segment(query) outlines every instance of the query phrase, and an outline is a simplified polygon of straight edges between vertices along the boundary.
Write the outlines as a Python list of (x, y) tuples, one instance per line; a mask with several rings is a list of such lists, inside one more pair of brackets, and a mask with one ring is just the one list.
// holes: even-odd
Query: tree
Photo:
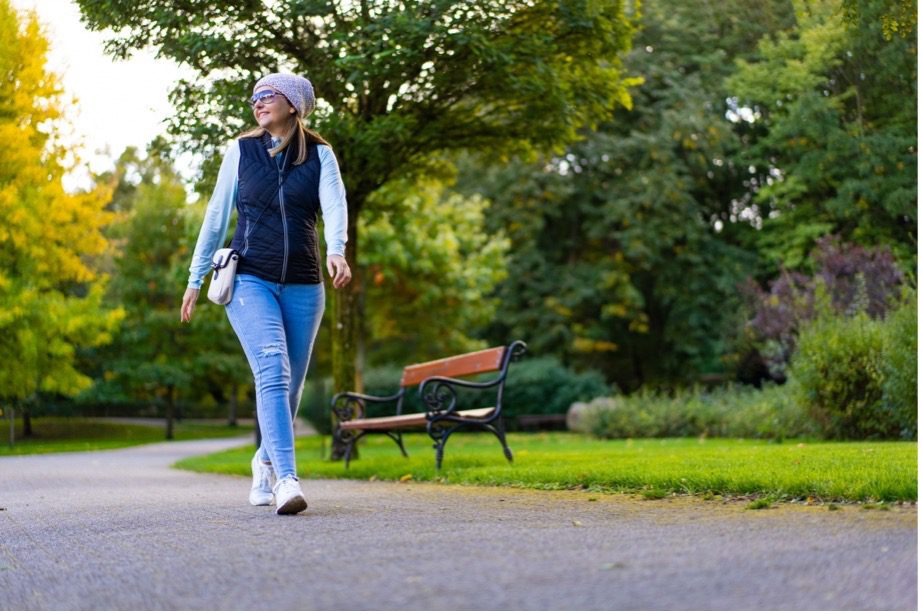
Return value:
[(794, 270), (804, 264), (817, 238), (833, 232), (847, 241), (869, 246), (888, 245), (906, 271), (915, 271), (917, 254), (917, 113), (916, 37), (886, 37), (880, 27), (894, 3), (888, 0), (863, 1), (851, 14), (856, 21), (848, 25), (843, 20), (841, 2), (820, 0), (796, 3), (796, 24), (780, 36), (764, 38), (755, 57), (738, 63), (738, 71), (726, 83), (741, 108), (750, 108), (752, 122), (747, 122), (750, 144), (738, 162), (754, 169), (752, 214), (764, 222), (758, 243), (770, 277), (780, 264)]
[[(290, 0), (276, 3), (213, 1), (179, 4), (163, 0), (145, 2), (78, 0), (88, 27), (97, 30), (112, 28), (109, 51), (119, 57), (150, 45), (164, 56), (195, 68), (198, 78), (180, 82), (171, 95), (178, 108), (169, 128), (180, 145), (208, 155), (246, 124), (245, 91), (260, 75), (282, 69), (308, 75), (321, 99), (312, 123), (335, 145), (349, 196), (350, 225), (347, 260), (358, 263), (358, 218), (372, 194), (390, 179), (426, 175), (440, 151), (463, 149), (492, 150), (499, 156), (561, 146), (577, 137), (577, 129), (605, 119), (616, 105), (631, 105), (618, 54), (627, 49), (632, 26), (622, 3), (581, 0), (378, 1)], [(333, 372), (336, 389), (362, 389), (355, 359), (359, 344), (363, 274), (358, 270), (350, 287), (336, 294), (333, 329)]]
[(495, 315), (496, 299), (488, 298), (496, 284), (506, 276), (506, 254), (510, 244), (502, 232), (489, 233), (485, 230), (488, 202), (480, 196), (464, 197), (454, 192), (442, 181), (430, 179), (411, 185), (394, 181), (374, 194), (375, 205), (361, 222), (360, 230), (365, 238), (361, 264), (368, 276), (366, 291), (367, 310), (368, 350), (374, 364), (407, 364), (484, 348), (483, 343), (475, 336)]
[(62, 121), (63, 97), (56, 76), (45, 69), (48, 43), (34, 14), (19, 16), (7, 0), (0, 0), (0, 138), (5, 144), (0, 150), (0, 339), (0, 351), (5, 361), (0, 373), (0, 399), (19, 403), (35, 399), (40, 392), (71, 396), (90, 385), (90, 379), (75, 367), (76, 348), (97, 346), (108, 342), (122, 315), (119, 309), (107, 309), (102, 304), (107, 279), (95, 270), (91, 260), (107, 247), (102, 229), (111, 217), (104, 209), (109, 194), (105, 188), (74, 194), (65, 193), (62, 182), (70, 152), (56, 140)]
[(517, 162), (500, 169), (483, 160), (466, 161), (459, 186), (468, 193), (482, 193), (494, 202), (489, 221), (507, 232), (512, 246), (508, 278), (499, 285), (497, 318), (484, 334), (494, 341), (527, 335), (534, 353), (554, 353), (574, 367), (599, 369), (626, 391), (640, 386), (695, 381), (703, 374), (723, 372), (724, 332), (738, 302), (736, 284), (750, 274), (757, 258), (752, 245), (756, 227), (736, 210), (747, 191), (748, 170), (733, 160), (745, 143), (726, 117), (727, 92), (721, 84), (734, 68), (732, 58), (750, 55), (763, 35), (789, 26), (793, 18), (785, 2), (727, 2), (717, 6), (692, 0), (646, 1), (632, 51), (624, 57), (625, 71), (644, 80), (632, 95), (635, 104), (559, 156), (546, 157), (535, 164)]
[(240, 383), (239, 374), (249, 372), (245, 359), (221, 309), (208, 304), (201, 307), (192, 325), (182, 325), (177, 315), (175, 290), (187, 277), (188, 260), (200, 225), (204, 202), (189, 208), (183, 185), (169, 161), (158, 156), (156, 145), (143, 160), (132, 147), (121, 155), (112, 176), (99, 178), (114, 183), (114, 196), (108, 207), (118, 216), (107, 232), (115, 247), (111, 265), (113, 276), (108, 299), (111, 303), (123, 306), (126, 316), (123, 326), (110, 346), (96, 353), (93, 359), (97, 373), (96, 387), (86, 395), (85, 400), (144, 400), (163, 407), (166, 419), (166, 437), (171, 440), (180, 399), (198, 400), (206, 394), (228, 403), (232, 412), (236, 411), (236, 400), (247, 386)]

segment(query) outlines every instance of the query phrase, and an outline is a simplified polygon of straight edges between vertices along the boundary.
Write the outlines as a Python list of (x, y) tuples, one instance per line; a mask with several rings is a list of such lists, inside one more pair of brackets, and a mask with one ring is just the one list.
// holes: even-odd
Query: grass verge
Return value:
[[(8, 444), (9, 425), (7, 421), (0, 421), (0, 456), (100, 450), (128, 447), (136, 445), (165, 441), (165, 427), (140, 424), (112, 423), (101, 419), (81, 418), (41, 417), (32, 419), (34, 436), (22, 439), (20, 421), (16, 421), (15, 444), (12, 448)], [(248, 433), (250, 429), (242, 427), (229, 427), (224, 424), (207, 423), (186, 420), (174, 423), (174, 439), (179, 440), (231, 437)]]
[[(442, 471), (436, 473), (431, 442), (426, 435), (412, 434), (404, 437), (410, 458), (402, 458), (395, 444), (385, 437), (373, 436), (362, 441), (361, 458), (352, 462), (347, 472), (342, 463), (320, 459), (322, 444), (319, 435), (297, 439), (298, 473), (305, 478), (347, 478), (365, 480), (408, 480), (477, 485), (496, 485), (541, 489), (580, 489), (589, 491), (638, 493), (654, 499), (674, 493), (708, 496), (746, 495), (755, 498), (854, 501), (915, 501), (917, 497), (917, 442), (799, 442), (773, 443), (761, 440), (713, 439), (669, 439), (601, 440), (570, 433), (511, 434), (508, 441), (515, 455), (515, 464), (507, 464), (496, 439), (490, 434), (458, 433), (449, 439)], [(252, 447), (248, 446), (209, 455), (184, 459), (175, 465), (181, 469), (248, 476)]]

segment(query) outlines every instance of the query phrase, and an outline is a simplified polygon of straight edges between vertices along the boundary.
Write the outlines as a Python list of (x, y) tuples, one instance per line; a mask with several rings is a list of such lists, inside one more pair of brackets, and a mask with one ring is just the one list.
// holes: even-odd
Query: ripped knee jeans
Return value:
[(228, 318), (242, 345), (254, 377), (258, 421), (262, 436), (262, 444), (258, 452), (260, 459), (272, 462), (277, 478), (297, 477), (294, 450), (293, 422), (299, 406), (310, 357), (324, 309), (324, 284), (281, 284), (267, 281), (252, 275), (240, 274), (235, 281), (233, 300), (225, 306)]

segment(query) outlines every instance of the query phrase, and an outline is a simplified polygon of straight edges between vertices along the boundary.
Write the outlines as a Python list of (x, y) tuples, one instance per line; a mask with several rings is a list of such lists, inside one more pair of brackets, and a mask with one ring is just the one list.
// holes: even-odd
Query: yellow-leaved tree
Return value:
[(24, 409), (42, 393), (74, 395), (92, 382), (74, 366), (76, 349), (107, 343), (122, 316), (121, 310), (103, 308), (103, 296), (106, 279), (93, 270), (92, 259), (106, 250), (106, 241), (101, 231), (112, 215), (104, 209), (109, 199), (109, 189), (103, 186), (87, 192), (72, 194), (65, 192), (62, 181), (72, 155), (57, 137), (62, 124), (62, 92), (56, 76), (46, 69), (48, 42), (34, 13), (19, 14), (7, 0), (0, 0), (0, 193), (0, 397), (0, 407), (25, 403)]

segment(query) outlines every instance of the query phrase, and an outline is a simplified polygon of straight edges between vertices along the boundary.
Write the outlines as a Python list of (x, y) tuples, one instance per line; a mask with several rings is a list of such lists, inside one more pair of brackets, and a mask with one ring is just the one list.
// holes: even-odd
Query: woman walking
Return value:
[(344, 188), (335, 156), (327, 141), (301, 124), (316, 106), (312, 83), (300, 76), (274, 73), (257, 81), (250, 101), (258, 127), (243, 134), (227, 148), (197, 242), (181, 310), (181, 321), (190, 322), (204, 276), (210, 271), (212, 254), (223, 245), (233, 207), (239, 212), (231, 247), (240, 254), (232, 299), (225, 307), (228, 318), (243, 347), (254, 376), (258, 419), (263, 441), (252, 460), (253, 482), (249, 498), (251, 505), (271, 505), (274, 498), (277, 514), (296, 514), (308, 507), (296, 473), (293, 424), (302, 393), (309, 360), (324, 308), (324, 291), (316, 228), (317, 213), (323, 213), (327, 251), (326, 267), (335, 288), (343, 288), (351, 279), (351, 271), (344, 257), (347, 237), (347, 212)]

